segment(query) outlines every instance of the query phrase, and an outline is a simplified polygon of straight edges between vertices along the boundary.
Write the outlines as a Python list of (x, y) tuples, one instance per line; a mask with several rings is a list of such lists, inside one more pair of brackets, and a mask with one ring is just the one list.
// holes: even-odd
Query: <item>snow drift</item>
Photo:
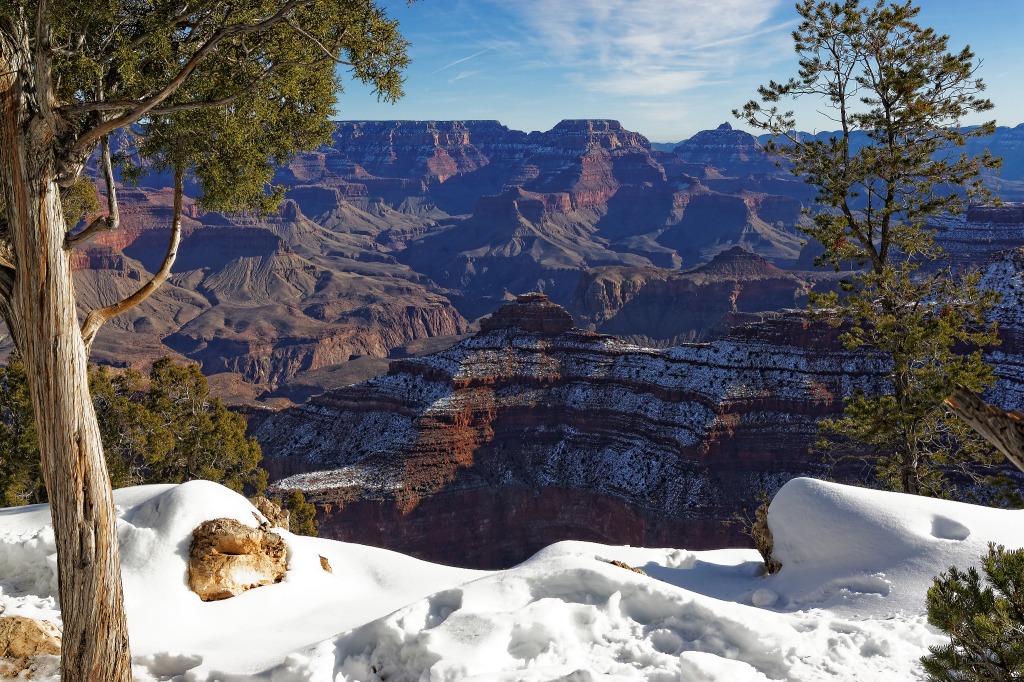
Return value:
[[(137, 681), (214, 682), (340, 682), (356, 680), (684, 680), (906, 680), (921, 676), (918, 658), (945, 638), (925, 623), (924, 595), (934, 576), (952, 565), (975, 565), (991, 540), (1012, 548), (1024, 546), (1024, 513), (862, 489), (799, 478), (782, 487), (768, 513), (782, 570), (774, 576), (760, 576), (758, 555), (750, 549), (695, 552), (561, 542), (507, 571), (483, 572), (435, 565), (376, 548), (281, 533), (288, 546), (289, 571), (285, 580), (221, 602), (202, 602), (185, 584), (191, 530), (203, 520), (224, 516), (255, 526), (254, 508), (244, 498), (214, 483), (197, 481), (175, 486), (146, 486), (116, 491), (124, 584)], [(7, 614), (60, 621), (56, 590), (54, 542), (47, 506), (0, 509), (0, 604)], [(56, 659), (37, 660), (36, 679), (56, 681)], [(612, 559), (642, 568), (646, 576), (609, 564)], [(319, 556), (327, 557), (334, 573), (322, 570)]]

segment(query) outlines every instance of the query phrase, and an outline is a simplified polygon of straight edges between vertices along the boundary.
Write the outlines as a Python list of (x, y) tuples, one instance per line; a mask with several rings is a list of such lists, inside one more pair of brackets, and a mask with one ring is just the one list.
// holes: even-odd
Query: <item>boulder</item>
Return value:
[(33, 660), (38, 656), (59, 656), (61, 652), (60, 633), (52, 623), (21, 616), (2, 616), (0, 620), (0, 679), (23, 679), (22, 675), (27, 669), (30, 675), (34, 667)]
[(280, 536), (270, 531), (268, 526), (253, 528), (233, 519), (221, 518), (203, 522), (193, 532), (193, 539), (190, 549), (189, 572), (189, 587), (205, 601), (211, 601), (229, 598), (256, 587), (280, 582), (286, 573), (287, 567), (285, 543)]
[(256, 508), (267, 520), (271, 527), (275, 527), (290, 530), (290, 512), (263, 495), (258, 495), (250, 500)]

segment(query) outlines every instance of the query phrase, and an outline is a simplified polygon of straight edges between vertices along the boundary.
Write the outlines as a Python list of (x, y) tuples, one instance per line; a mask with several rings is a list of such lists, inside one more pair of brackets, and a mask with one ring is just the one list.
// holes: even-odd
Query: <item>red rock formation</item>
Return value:
[(718, 328), (727, 327), (726, 317), (735, 312), (753, 312), (804, 307), (810, 284), (798, 276), (779, 269), (760, 256), (737, 246), (720, 253), (709, 263), (687, 272), (674, 272), (661, 269), (608, 267), (591, 270), (582, 277), (571, 306), (576, 317), (603, 333), (616, 334), (660, 346), (706, 337)]
[(615, 339), (571, 329), (553, 335), (551, 322), (564, 327), (565, 314), (536, 294), (504, 306), (477, 336), (436, 355), (394, 362), (388, 376), (312, 399), (305, 405), (267, 417), (256, 429), (272, 472), (280, 489), (300, 488), (319, 505), (324, 521), (320, 529), (331, 537), (383, 545), (437, 561), (492, 567), (522, 560), (541, 545), (570, 537), (610, 542), (682, 544), (696, 548), (740, 539), (721, 522), (752, 502), (761, 489), (774, 487), (795, 474), (817, 471), (820, 463), (806, 452), (816, 433), (815, 419), (839, 410), (838, 396), (878, 380), (869, 362), (837, 348), (835, 330), (792, 314), (748, 325), (722, 341), (658, 351), (630, 346)]
[(531, 293), (518, 296), (515, 302), (504, 305), (493, 314), (480, 321), (480, 331), (485, 333), (505, 329), (520, 329), (527, 332), (549, 335), (558, 335), (569, 331), (574, 327), (572, 317), (565, 309), (550, 302), (546, 295), (538, 293)]

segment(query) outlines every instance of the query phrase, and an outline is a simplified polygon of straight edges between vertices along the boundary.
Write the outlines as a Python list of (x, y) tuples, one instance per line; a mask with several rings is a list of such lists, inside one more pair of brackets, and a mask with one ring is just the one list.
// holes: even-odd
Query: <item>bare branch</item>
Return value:
[(334, 52), (327, 47), (319, 40), (314, 36), (309, 33), (296, 23), (286, 18), (285, 22), (297, 33), (311, 42), (328, 58), (337, 64), (347, 66), (354, 66), (351, 63), (337, 58)]
[(149, 298), (168, 278), (173, 264), (176, 258), (181, 236), (181, 224), (183, 185), (183, 169), (176, 166), (174, 176), (174, 197), (171, 234), (168, 248), (161, 266), (154, 276), (134, 293), (117, 303), (93, 311), (88, 314), (82, 326), (82, 334), (87, 353), (91, 350), (92, 344), (98, 331), (108, 320), (129, 310)]
[(104, 136), (101, 141), (101, 163), (104, 175), (108, 208), (108, 215), (95, 218), (86, 228), (74, 235), (68, 234), (65, 239), (65, 249), (71, 249), (86, 243), (101, 232), (117, 230), (120, 224), (119, 212), (109, 141), (109, 136)]
[(983, 438), (994, 446), (1017, 468), (1024, 472), (1024, 414), (1016, 411), (1005, 412), (997, 407), (989, 404), (972, 392), (962, 387), (957, 387), (952, 396), (945, 399), (944, 403), (949, 410), (976, 430)]

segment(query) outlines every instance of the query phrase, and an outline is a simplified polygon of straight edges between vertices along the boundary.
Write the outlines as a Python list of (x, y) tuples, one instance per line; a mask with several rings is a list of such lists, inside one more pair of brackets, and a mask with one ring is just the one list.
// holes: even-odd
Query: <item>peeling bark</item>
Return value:
[(986, 440), (994, 446), (1017, 468), (1024, 472), (1024, 414), (1017, 411), (1006, 412), (995, 406), (988, 404), (972, 392), (959, 386), (944, 402), (948, 409), (972, 427)]
[(70, 252), (63, 247), (67, 230), (60, 201), (53, 144), (56, 133), (44, 115), (50, 109), (48, 82), (41, 93), (36, 87), (27, 29), (24, 25), (0, 33), (0, 168), (15, 267), (9, 295), (0, 304), (15, 344), (24, 359), (33, 406), (39, 428), (39, 444), (57, 546), (59, 594), (64, 625), (61, 679), (65, 682), (131, 681), (128, 639), (121, 587), (115, 513), (97, 420), (89, 393), (86, 350), (77, 322)]

